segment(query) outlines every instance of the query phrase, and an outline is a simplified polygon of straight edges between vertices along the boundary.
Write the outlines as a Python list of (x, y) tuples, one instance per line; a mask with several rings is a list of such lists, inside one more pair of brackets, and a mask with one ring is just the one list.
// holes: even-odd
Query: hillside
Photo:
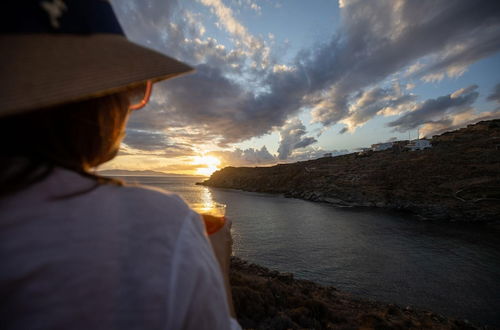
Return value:
[(283, 194), (288, 197), (331, 203), (340, 206), (378, 207), (410, 211), (426, 219), (456, 221), (494, 221), (500, 219), (500, 120), (492, 120), (477, 123), (461, 129), (433, 137), (431, 141), (433, 148), (417, 151), (407, 151), (399, 145), (387, 150), (362, 154), (351, 154), (289, 164), (282, 164), (271, 167), (240, 168), (228, 167), (218, 171), (201, 184), (213, 187), (237, 189), (248, 191)]
[(414, 309), (409, 306), (403, 308), (394, 304), (388, 304), (354, 297), (331, 286), (322, 286), (309, 281), (294, 279), (293, 275), (288, 273), (281, 273), (232, 257), (230, 278), (233, 298), (238, 321), (244, 329), (396, 329), (479, 329), (467, 321), (457, 320), (429, 311)]

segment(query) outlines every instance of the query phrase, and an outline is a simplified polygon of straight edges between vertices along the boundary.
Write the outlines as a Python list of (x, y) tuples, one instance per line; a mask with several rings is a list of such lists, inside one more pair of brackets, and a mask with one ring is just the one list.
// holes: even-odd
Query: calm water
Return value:
[(227, 204), (227, 214), (233, 221), (234, 249), (235, 255), (273, 269), (294, 273), (297, 277), (335, 286), (344, 291), (377, 300), (418, 307), (484, 324), (500, 326), (500, 227), (457, 224), (441, 224), (419, 221), (408, 216), (376, 210), (357, 210), (338, 208), (327, 205), (271, 195), (210, 188), (193, 185), (202, 178), (188, 177), (125, 177), (127, 181), (160, 187), (178, 193), (189, 202), (212, 201)]

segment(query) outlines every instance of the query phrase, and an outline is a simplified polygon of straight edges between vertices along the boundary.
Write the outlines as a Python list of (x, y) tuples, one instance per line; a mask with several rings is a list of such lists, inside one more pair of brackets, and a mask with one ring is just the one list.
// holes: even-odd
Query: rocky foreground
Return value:
[(431, 141), (433, 148), (419, 151), (407, 151), (404, 147), (404, 141), (399, 143), (389, 150), (322, 158), (314, 160), (289, 164), (282, 164), (270, 167), (228, 167), (214, 173), (203, 185), (222, 188), (238, 189), (248, 191), (283, 194), (287, 197), (299, 198), (312, 201), (331, 203), (340, 206), (378, 207), (409, 211), (425, 219), (452, 221), (476, 221), (491, 222), (500, 220), (500, 120), (483, 121), (455, 131), (434, 136)]
[(322, 286), (309, 281), (294, 279), (292, 274), (276, 272), (254, 264), (248, 263), (238, 258), (231, 258), (231, 282), (233, 298), (238, 320), (244, 329), (405, 329), (478, 329), (466, 321), (454, 320), (429, 311), (416, 310), (409, 307), (403, 308), (396, 305), (370, 301), (355, 298), (332, 287)]

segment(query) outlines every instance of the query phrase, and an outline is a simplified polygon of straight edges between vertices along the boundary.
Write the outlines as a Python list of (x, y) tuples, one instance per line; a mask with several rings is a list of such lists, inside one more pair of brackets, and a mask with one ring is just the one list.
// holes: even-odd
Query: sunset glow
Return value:
[(205, 155), (203, 156), (195, 156), (193, 163), (193, 165), (198, 165), (200, 166), (196, 168), (196, 174), (200, 175), (209, 176), (214, 172), (218, 170), (221, 163), (221, 161), (217, 158), (213, 156), (209, 156)]
[(119, 1), (111, 0), (129, 40), (169, 55), (196, 68), (190, 75), (154, 84), (150, 101), (143, 110), (132, 113), (127, 125), (127, 134), (117, 157), (101, 169), (152, 170), (171, 174), (208, 175), (225, 166), (269, 166), (357, 152), (374, 144), (432, 136), (484, 120), (500, 118), (500, 82), (497, 69), (500, 65), (499, 26), (499, 8), (491, 0), (480, 6), (465, 0), (433, 2), (421, 6), (412, 1), (361, 1), (349, 0), (304, 2), (300, 1), (229, 1), (225, 0), (179, 1)]

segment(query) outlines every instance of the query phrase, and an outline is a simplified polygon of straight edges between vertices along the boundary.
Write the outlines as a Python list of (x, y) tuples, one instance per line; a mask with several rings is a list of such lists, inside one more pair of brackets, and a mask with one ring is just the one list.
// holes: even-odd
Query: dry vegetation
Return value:
[(335, 204), (342, 206), (382, 207), (409, 211), (427, 219), (459, 221), (494, 221), (500, 219), (500, 119), (476, 123), (465, 128), (433, 137), (431, 142), (434, 148), (418, 151), (406, 151), (400, 144), (389, 150), (359, 154), (352, 154), (289, 164), (282, 164), (271, 167), (251, 168), (225, 168), (215, 173), (204, 184), (215, 187), (230, 188), (250, 191), (285, 194), (285, 196)]
[(276, 272), (254, 264), (249, 263), (237, 258), (232, 258), (231, 267), (231, 283), (235, 307), (238, 319), (243, 328), (248, 329), (405, 329), (477, 329), (472, 325), (465, 321), (454, 320), (429, 311), (416, 310), (408, 307), (403, 308), (393, 304), (388, 304), (355, 298), (332, 287), (321, 286), (310, 281), (294, 279), (292, 274)]

